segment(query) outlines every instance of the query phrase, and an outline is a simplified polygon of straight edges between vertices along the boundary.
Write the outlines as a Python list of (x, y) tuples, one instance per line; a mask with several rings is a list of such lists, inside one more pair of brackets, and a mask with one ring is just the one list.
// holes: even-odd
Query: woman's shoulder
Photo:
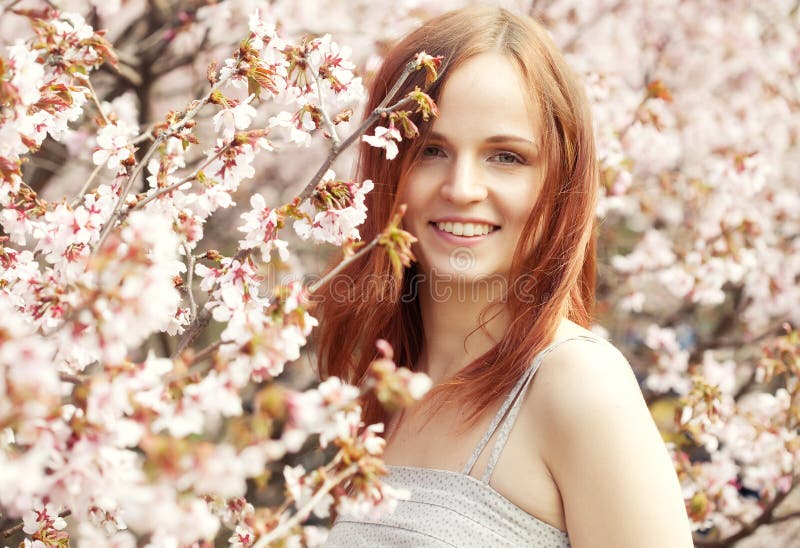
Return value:
[[(648, 539), (647, 546), (691, 546), (691, 539), (679, 485), (669, 454), (649, 411), (635, 375), (628, 361), (614, 345), (598, 337), (596, 342), (581, 338), (565, 341), (560, 331), (555, 341), (564, 340), (543, 359), (533, 384), (528, 411), (536, 417), (541, 455), (561, 494), (571, 539), (577, 544), (628, 546), (638, 545), (632, 539)], [(580, 332), (569, 329), (571, 337)]]
[(561, 326), (556, 335), (554, 347), (543, 359), (536, 376), (534, 388), (537, 393), (535, 399), (545, 409), (539, 408), (537, 412), (546, 414), (549, 423), (559, 423), (560, 428), (567, 427), (579, 429), (585, 428), (587, 413), (598, 412), (602, 415), (610, 409), (622, 406), (631, 406), (649, 415), (638, 381), (628, 360), (612, 342), (576, 324), (570, 322)]
[[(540, 379), (535, 382), (541, 382), (541, 377), (547, 377), (550, 382), (555, 382), (562, 388), (570, 387), (575, 381), (592, 379), (621, 382), (621, 389), (634, 387), (636, 392), (640, 392), (636, 378), (628, 361), (617, 347), (608, 339), (571, 321), (564, 320), (556, 333), (551, 349), (543, 359), (537, 375)], [(572, 388), (578, 389), (579, 385)]]

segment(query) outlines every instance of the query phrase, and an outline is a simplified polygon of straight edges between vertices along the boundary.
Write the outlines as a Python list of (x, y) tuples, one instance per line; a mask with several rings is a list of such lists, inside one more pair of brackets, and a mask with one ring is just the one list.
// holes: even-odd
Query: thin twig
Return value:
[[(114, 76), (115, 78), (123, 80), (123, 83), (133, 88), (137, 88), (142, 85), (142, 77), (133, 67), (123, 61), (115, 65), (111, 65), (107, 63), (102, 64), (99, 69), (101, 72), (105, 72)], [(119, 49), (115, 51), (119, 55)]]
[(129, 144), (140, 144), (138, 143), (151, 139), (155, 139), (152, 132), (156, 124), (152, 123), (145, 132), (129, 141)]
[(193, 363), (199, 362), (205, 359), (218, 350), (221, 345), (229, 343), (230, 341), (219, 340), (211, 344), (194, 354), (192, 358)]
[(61, 381), (70, 383), (75, 384), (81, 384), (85, 382), (90, 378), (86, 375), (82, 375), (72, 374), (64, 372), (60, 372), (59, 377)]
[(121, 192), (111, 216), (104, 226), (94, 247), (93, 254), (97, 253), (113, 228), (122, 215), (122, 209), (128, 195), (135, 181), (148, 162), (150, 158), (155, 152), (158, 146), (163, 140), (162, 133), (155, 141), (135, 169), (126, 182)]
[(99, 113), (106, 125), (110, 125), (111, 123), (104, 112), (97, 95), (94, 89), (88, 76), (84, 76), (83, 80), (84, 80), (86, 87), (90, 90), (90, 95)]
[(335, 149), (339, 146), (340, 142), (335, 126), (330, 118), (329, 114), (325, 106), (323, 91), (320, 78), (316, 71), (312, 71), (314, 79), (316, 84), (319, 101), (319, 107), (322, 114), (322, 117), (330, 135), (332, 143), (332, 148)]
[(154, 78), (159, 78), (180, 67), (193, 62), (197, 59), (197, 52), (205, 51), (210, 34), (210, 30), (208, 27), (204, 33), (203, 37), (198, 45), (190, 52), (180, 57), (174, 58), (171, 62), (167, 63), (163, 66), (158, 65), (154, 65), (152, 73)]
[(779, 523), (790, 520), (800, 517), (800, 511), (795, 511), (784, 515), (778, 516), (773, 518), (770, 524), (774, 524)]
[(194, 320), (184, 332), (171, 356), (171, 359), (176, 359), (194, 340), (210, 321), (211, 317), (211, 314), (208, 309), (203, 308)]
[[(142, 38), (138, 43), (138, 50), (140, 54), (145, 53), (150, 49), (157, 45), (162, 46), (164, 45), (163, 40), (164, 34), (168, 29), (167, 24), (156, 29), (150, 34)], [(202, 51), (198, 49), (197, 51)]]
[(351, 464), (337, 475), (327, 478), (317, 492), (307, 501), (305, 505), (289, 518), (267, 534), (263, 536), (254, 544), (252, 548), (262, 548), (279, 539), (286, 535), (290, 530), (304, 521), (315, 507), (330, 490), (356, 472), (358, 468), (358, 464)]
[(324, 276), (312, 284), (308, 286), (308, 294), (314, 293), (335, 276), (349, 264), (355, 260), (368, 252), (377, 245), (381, 235), (380, 234), (352, 255), (345, 258), (333, 269)]
[(328, 156), (318, 170), (311, 178), (299, 196), (301, 202), (312, 195), (318, 183), (328, 170), (336, 158), (345, 150), (350, 146), (373, 125), (378, 118), (395, 110), (401, 107), (407, 103), (409, 99), (405, 97), (389, 107), (386, 106), (401, 88), (411, 74), (416, 68), (412, 61), (406, 67), (396, 83), (380, 104), (372, 112), (358, 128), (337, 146), (333, 145)]
[[(165, 383), (169, 384), (203, 376), (214, 366), (213, 360), (206, 364), (201, 364), (224, 344), (228, 344), (234, 341), (228, 341), (218, 340), (195, 354), (187, 357), (191, 366), (188, 370), (183, 370), (179, 372), (174, 372), (165, 378)], [(174, 355), (172, 359), (175, 360), (178, 356)]]
[(21, 530), (24, 526), (24, 522), (20, 522), (15, 525), (3, 531), (3, 537), (7, 538), (13, 535)]
[(116, 47), (115, 51), (118, 61), (123, 63), (131, 67), (135, 67), (140, 64), (141, 60), (133, 54), (120, 49)]
[(196, 312), (197, 308), (193, 293), (193, 273), (195, 261), (188, 244), (182, 244), (187, 258), (187, 280), (186, 285), (190, 306), (190, 317), (192, 322), (196, 316)]
[(71, 204), (73, 208), (78, 205), (84, 196), (88, 191), (93, 181), (99, 173), (101, 169), (105, 166), (105, 162), (104, 162), (96, 166), (82, 187), (79, 193), (73, 200)]
[(0, 14), (4, 14), (6, 12), (10, 10), (17, 4), (22, 0), (10, 0), (5, 6), (4, 5), (1, 13), (0, 11)]
[(168, 128), (165, 132), (160, 133), (137, 166), (133, 173), (129, 177), (125, 184), (110, 218), (104, 226), (93, 251), (94, 254), (99, 250), (120, 217), (122, 213), (122, 208), (130, 191), (135, 181), (161, 143), (165, 140), (167, 135), (177, 132), (185, 126), (185, 124), (195, 117), (199, 110), (208, 103), (211, 97), (222, 85), (228, 79), (223, 77), (214, 85), (208, 93), (191, 108), (181, 120)]
[(137, 210), (142, 208), (149, 203), (161, 196), (172, 191), (197, 178), (200, 172), (226, 152), (230, 148), (232, 141), (210, 157), (189, 175), (174, 183), (157, 191), (135, 205), (132, 209)]

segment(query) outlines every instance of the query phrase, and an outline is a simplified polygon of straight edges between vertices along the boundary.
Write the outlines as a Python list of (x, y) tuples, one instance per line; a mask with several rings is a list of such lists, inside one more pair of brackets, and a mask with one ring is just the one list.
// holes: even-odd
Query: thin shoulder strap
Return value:
[(585, 335), (578, 335), (552, 343), (536, 355), (531, 365), (525, 372), (510, 392), (503, 404), (494, 417), (487, 430), (473, 452), (462, 473), (468, 475), (474, 466), (482, 452), (497, 429), (510, 406), (511, 409), (501, 427), (495, 442), (481, 481), (487, 484), (515, 422), (525, 392), (531, 380), (538, 369), (545, 356), (561, 344), (571, 340), (581, 339), (596, 342), (601, 342), (598, 338)]

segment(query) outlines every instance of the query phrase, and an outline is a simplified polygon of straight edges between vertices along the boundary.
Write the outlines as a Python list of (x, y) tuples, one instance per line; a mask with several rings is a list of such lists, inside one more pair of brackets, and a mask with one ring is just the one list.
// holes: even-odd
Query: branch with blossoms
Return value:
[[(363, 222), (363, 195), (374, 187), (371, 181), (364, 181), (360, 191), (350, 182), (336, 181), (334, 172), (329, 169), (337, 157), (360, 138), (372, 145), (386, 150), (387, 159), (393, 159), (397, 153), (397, 144), (402, 138), (395, 126), (395, 120), (405, 120), (408, 128), (410, 111), (402, 109), (407, 105), (416, 104), (416, 111), (426, 120), (438, 114), (437, 107), (430, 97), (418, 88), (393, 104), (388, 104), (413, 72), (424, 68), (428, 73), (427, 82), (435, 81), (441, 60), (423, 53), (417, 55), (414, 61), (409, 62), (390, 92), (357, 129), (342, 142), (332, 140), (330, 153), (294, 201), (276, 209), (267, 208), (259, 195), (251, 198), (251, 205), (259, 211), (257, 215), (260, 221), (251, 215), (247, 217), (249, 223), (244, 229), (257, 228), (248, 234), (255, 240), (244, 244), (233, 260), (240, 262), (247, 260), (251, 249), (260, 248), (264, 262), (269, 262), (269, 255), (274, 245), (281, 253), (285, 248), (285, 242), (273, 238), (276, 231), (284, 226), (286, 219), (295, 218), (295, 229), (302, 238), (306, 239), (313, 234), (314, 239), (350, 248), (354, 240), (338, 235), (326, 235), (324, 230), (313, 227), (334, 226), (342, 223), (351, 228)], [(205, 309), (190, 326), (178, 345), (175, 354), (184, 350), (208, 323), (211, 314)], [(385, 246), (392, 257), (398, 255), (394, 241), (384, 238), (367, 245), (361, 253), (366, 253), (376, 242)], [(400, 255), (409, 256), (410, 233), (404, 232), (399, 237)], [(378, 127), (373, 136), (363, 135), (382, 117), (389, 117), (389, 128)], [(148, 198), (144, 202), (180, 186), (180, 181)], [(407, 138), (417, 137), (419, 131), (414, 127), (403, 132)], [(331, 116), (319, 114), (329, 121)], [(266, 217), (268, 226), (262, 226)], [(343, 264), (334, 270), (341, 271)], [(391, 226), (398, 225), (395, 219)]]
[[(308, 297), (352, 261), (368, 253), (388, 251), (393, 263), (410, 264), (412, 236), (399, 228), (402, 210), (372, 242), (362, 243), (357, 227), (367, 218), (364, 197), (374, 183), (341, 180), (329, 167), (348, 147), (362, 138), (393, 157), (399, 140), (394, 124), (403, 124), (406, 139), (414, 137), (409, 116), (416, 111), (427, 121), (437, 107), (421, 89), (382, 105), (342, 141), (338, 134), (364, 92), (346, 51), (326, 36), (288, 43), (256, 12), (249, 21), (250, 34), (220, 68), (208, 70), (209, 90), (144, 131), (119, 108), (103, 100), (91, 77), (104, 60), (114, 61), (113, 48), (79, 16), (50, 9), (12, 12), (31, 20), (37, 39), (16, 43), (0, 61), (0, 89), (5, 107), (0, 114), (0, 133), (10, 138), (0, 161), (0, 223), (6, 235), (0, 239), (0, 356), (5, 406), (0, 406), (0, 466), (11, 472), (0, 480), (1, 515), (19, 519), (35, 511), (38, 526), (21, 525), (32, 541), (55, 547), (70, 540), (61, 516), (71, 514), (81, 543), (91, 545), (144, 539), (153, 545), (213, 540), (223, 525), (231, 530), (230, 545), (245, 546), (310, 535), (303, 523), (326, 504), (387, 510), (396, 494), (382, 484), (380, 425), (362, 425), (358, 398), (383, 384), (395, 387), (385, 404), (396, 407), (419, 399), (430, 385), (424, 376), (391, 366), (391, 350), (382, 345), (383, 358), (373, 380), (358, 389), (333, 378), (304, 393), (282, 389), (274, 379), (298, 357), (317, 321), (310, 313)], [(332, 147), (325, 162), (297, 197), (283, 206), (269, 208), (261, 194), (252, 194), (235, 256), (197, 250), (211, 215), (233, 205), (233, 196), (254, 173), (255, 156), (275, 153), (271, 138), (285, 130), (291, 143), (307, 147), (315, 133), (325, 132)], [(96, 134), (92, 148), (77, 155), (94, 166), (71, 201), (46, 202), (23, 180), (22, 163), (44, 143), (71, 138), (72, 125)], [(278, 236), (290, 221), (301, 240), (344, 247), (342, 263), (308, 288), (295, 281), (266, 288), (264, 270), (273, 266), (273, 252), (288, 261), (289, 244)], [(287, 473), (287, 502), (277, 508), (250, 506), (245, 497), (281, 457), (301, 450), (311, 436), (319, 436), (319, 447), (339, 446), (331, 462), (301, 481)], [(440, 60), (420, 53), (394, 87), (399, 90), (415, 70), (425, 70), (432, 82)], [(159, 357), (145, 344), (152, 335), (179, 338), (172, 357)], [(261, 107), (276, 101), (295, 107), (272, 116), (264, 127), (252, 127)], [(216, 338), (197, 351), (189, 346), (211, 320), (222, 326)], [(389, 120), (388, 137), (363, 135), (381, 119)], [(348, 494), (340, 486), (348, 481), (363, 487)], [(85, 114), (87, 103), (99, 112), (92, 120)], [(133, 187), (143, 177), (147, 188), (137, 193)], [(195, 154), (210, 134), (212, 145)], [(27, 476), (25, 483), (6, 479)]]

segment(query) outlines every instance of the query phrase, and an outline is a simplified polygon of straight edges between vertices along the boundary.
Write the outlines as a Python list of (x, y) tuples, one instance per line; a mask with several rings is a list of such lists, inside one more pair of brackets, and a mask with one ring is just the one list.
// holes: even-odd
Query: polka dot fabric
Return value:
[[(462, 472), (406, 466), (388, 466), (389, 474), (384, 480), (388, 485), (409, 490), (411, 494), (409, 500), (399, 501), (395, 512), (374, 521), (341, 513), (334, 524), (324, 546), (331, 548), (404, 547), (432, 548), (445, 546), (464, 547), (520, 547), (561, 548), (571, 546), (567, 533), (540, 520), (518, 507), (489, 485), (491, 473), (508, 438), (525, 391), (544, 356), (561, 343), (575, 339), (582, 339), (601, 342), (594, 337), (578, 336), (562, 340), (550, 345), (537, 355), (533, 363), (512, 390)], [(482, 480), (471, 476), (469, 472), (499, 425), (500, 429)]]

